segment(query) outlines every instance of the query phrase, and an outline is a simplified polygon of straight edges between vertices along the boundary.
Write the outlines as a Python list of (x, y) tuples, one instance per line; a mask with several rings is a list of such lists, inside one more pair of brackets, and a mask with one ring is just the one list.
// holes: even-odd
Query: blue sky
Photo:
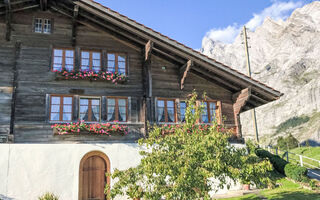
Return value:
[(262, 23), (263, 19), (268, 16), (277, 20), (287, 18), (295, 8), (304, 6), (303, 5), (314, 0), (95, 0), (98, 2), (129, 17), (186, 45), (195, 49), (201, 48), (202, 39), (206, 37), (228, 43), (232, 42), (241, 27), (246, 24), (249, 28), (253, 30)]

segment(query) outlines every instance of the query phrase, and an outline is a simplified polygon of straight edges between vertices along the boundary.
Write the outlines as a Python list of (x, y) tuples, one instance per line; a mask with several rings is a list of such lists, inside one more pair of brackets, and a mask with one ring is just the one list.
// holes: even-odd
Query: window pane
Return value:
[(208, 115), (208, 109), (207, 111), (208, 107), (207, 102), (203, 102), (202, 104), (203, 108), (202, 115), (202, 122), (204, 123), (208, 123), (209, 122)]
[(119, 74), (125, 74), (125, 68), (119, 68), (118, 71)]
[(108, 61), (108, 71), (115, 72), (115, 61)]
[(92, 115), (91, 120), (94, 121), (100, 121), (100, 106), (92, 106)]
[(62, 64), (62, 57), (54, 57), (54, 64)]
[(110, 105), (114, 106), (115, 104), (115, 99), (108, 98), (107, 102), (109, 107), (109, 105)]
[(64, 97), (63, 103), (66, 104), (72, 104), (72, 97)]
[(64, 105), (63, 108), (63, 112), (66, 113), (71, 113), (72, 111), (72, 106), (70, 105)]
[(114, 106), (108, 105), (107, 112), (107, 121), (115, 121), (115, 107)]
[(100, 103), (100, 100), (98, 99), (92, 99), (92, 105), (98, 105), (99, 107)]
[(44, 22), (44, 28), (43, 32), (49, 34), (47, 33), (51, 33), (51, 20), (47, 19), (45, 19)]
[(168, 116), (168, 122), (174, 122), (175, 121), (174, 112), (174, 108), (169, 108), (168, 106), (167, 110)]
[(82, 58), (81, 61), (81, 67), (85, 68), (89, 68), (89, 59)]
[(51, 112), (59, 112), (60, 110), (60, 105), (51, 105)]
[(118, 62), (118, 67), (121, 68), (125, 68), (126, 64), (125, 66), (125, 62)]
[(121, 106), (126, 106), (126, 99), (118, 99), (118, 105)]
[(57, 56), (62, 57), (63, 55), (63, 50), (59, 49), (54, 49), (54, 56)]
[(59, 113), (51, 113), (50, 118), (51, 121), (59, 121)]
[(118, 58), (118, 62), (124, 62), (125, 64), (125, 56), (123, 55), (119, 55)]
[(55, 97), (55, 96), (50, 99), (52, 100), (51, 104), (60, 104), (60, 97)]
[(42, 19), (37, 18), (36, 20), (35, 18), (35, 30), (33, 30), (37, 33), (42, 33)]
[(89, 103), (88, 99), (80, 99), (80, 105), (88, 105), (88, 101)]
[(174, 101), (167, 101), (167, 107), (173, 108), (174, 106)]
[(93, 60), (93, 61), (92, 65), (96, 67), (100, 67), (101, 65), (101, 64), (100, 60)]
[(72, 58), (66, 58), (65, 61), (67, 65), (73, 65), (74, 61), (74, 59)]
[(84, 58), (89, 59), (89, 52), (83, 51), (81, 53), (81, 58)]
[(118, 120), (121, 121), (127, 121), (126, 118), (126, 107), (121, 106), (120, 108), (119, 106), (119, 113)]
[(162, 100), (158, 100), (157, 103), (158, 107), (164, 107), (164, 101)]
[(71, 58), (75, 57), (74, 56), (74, 51), (72, 50), (66, 50), (65, 56)]
[(181, 121), (184, 122), (185, 122), (185, 116), (186, 106), (186, 102), (180, 102), (180, 109)]
[(80, 106), (80, 113), (86, 113), (88, 109), (88, 106)]
[(63, 121), (71, 121), (72, 116), (71, 113), (63, 113)]
[(108, 55), (108, 60), (113, 60), (114, 62), (115, 58), (115, 55), (113, 54), (108, 54), (107, 57)]
[(164, 105), (164, 101), (162, 100), (158, 100), (157, 103), (157, 116), (158, 114), (157, 118), (158, 122), (165, 122), (165, 114)]
[(100, 60), (101, 56), (101, 53), (97, 52), (93, 52), (92, 55), (92, 59), (96, 60)]

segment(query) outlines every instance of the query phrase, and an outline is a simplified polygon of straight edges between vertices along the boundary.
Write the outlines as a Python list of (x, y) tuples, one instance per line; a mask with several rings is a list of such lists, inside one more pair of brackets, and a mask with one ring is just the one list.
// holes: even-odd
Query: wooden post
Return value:
[(10, 134), (9, 141), (13, 142), (14, 129), (15, 121), (15, 114), (17, 90), (18, 82), (18, 76), (17, 61), (19, 57), (20, 53), (21, 44), (20, 42), (16, 42), (15, 47), (15, 51), (13, 69), (13, 74), (12, 87), (13, 89), (11, 103), (11, 107), (10, 126)]
[(303, 160), (302, 155), (299, 155), (300, 161), (300, 166), (303, 167)]
[[(247, 39), (248, 39), (246, 31), (247, 30), (245, 26), (244, 25), (243, 30), (244, 40), (246, 56), (247, 70), (248, 76), (251, 77), (251, 74), (250, 59), (248, 47), (248, 43)], [(251, 111), (251, 113), (253, 121), (254, 128), (256, 140), (256, 141), (259, 145), (258, 127), (257, 129), (256, 112), (254, 107)]]
[(9, 41), (10, 41), (11, 33), (11, 24), (12, 16), (11, 1), (9, 0), (4, 0), (6, 11), (6, 40)]
[(286, 151), (286, 159), (288, 163), (289, 161), (289, 153), (290, 152)]
[(143, 84), (144, 97), (143, 101), (144, 121), (145, 136), (147, 137), (148, 135), (148, 122), (149, 122), (153, 123), (152, 110), (152, 100), (151, 102), (152, 94), (152, 83), (151, 64), (151, 55), (153, 47), (153, 43), (150, 39), (146, 44), (145, 46), (143, 60), (143, 68), (142, 72), (143, 72), (142, 76)]
[(72, 46), (75, 46), (76, 44), (76, 37), (77, 25), (77, 21), (79, 13), (79, 5), (75, 5), (74, 8), (74, 12), (72, 20)]

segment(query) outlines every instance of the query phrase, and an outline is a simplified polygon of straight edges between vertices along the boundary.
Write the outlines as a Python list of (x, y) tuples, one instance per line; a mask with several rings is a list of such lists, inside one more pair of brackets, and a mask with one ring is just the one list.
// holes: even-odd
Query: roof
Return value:
[(180, 50), (197, 57), (213, 65), (213, 67), (217, 67), (230, 73), (237, 76), (237, 77), (246, 81), (252, 84), (273, 94), (279, 98), (282, 94), (282, 93), (267, 85), (244, 74), (216, 60), (205, 55), (200, 52), (193, 49), (183, 44), (148, 27), (134, 20), (111, 9), (92, 0), (78, 0), (81, 2), (88, 4), (93, 7), (114, 17), (130, 25), (139, 29), (147, 34), (151, 35), (159, 39), (180, 49)]

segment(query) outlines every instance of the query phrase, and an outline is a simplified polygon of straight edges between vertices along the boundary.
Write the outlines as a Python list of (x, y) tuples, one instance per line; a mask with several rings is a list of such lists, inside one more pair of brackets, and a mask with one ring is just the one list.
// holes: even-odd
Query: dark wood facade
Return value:
[[(241, 137), (239, 116), (240, 112), (265, 104), (280, 97), (281, 93), (270, 88), (196, 52), (137, 23), (136, 27), (131, 24), (135, 22), (116, 13), (107, 13), (102, 6), (88, 0), (78, 1), (41, 1), (0, 1), (0, 135), (3, 141), (49, 143), (102, 141), (133, 141), (145, 134), (144, 129), (147, 121), (156, 123), (156, 102), (158, 98), (168, 98), (175, 99), (179, 111), (179, 100), (185, 100), (194, 89), (201, 95), (205, 91), (209, 99), (219, 102), (219, 108), (222, 115), (226, 117), (224, 124), (230, 128), (238, 128), (237, 135)], [(131, 129), (129, 134), (121, 137), (65, 136), (54, 136), (49, 118), (50, 96), (54, 94), (61, 95), (70, 95), (74, 97), (73, 104), (72, 120), (76, 122), (79, 118), (79, 97), (91, 96), (101, 98), (101, 121), (106, 121), (106, 98), (111, 96), (128, 97), (128, 118), (126, 124)], [(75, 50), (75, 69), (80, 67), (80, 50), (99, 50), (103, 56), (110, 52), (118, 52), (126, 55), (128, 81), (122, 84), (116, 84), (104, 82), (93, 82), (85, 80), (58, 80), (56, 73), (52, 72), (52, 53), (54, 48), (69, 48)], [(52, 23), (52, 30), (51, 34), (34, 33), (34, 18), (43, 18), (50, 19)], [(107, 60), (102, 59), (103, 68)]]

